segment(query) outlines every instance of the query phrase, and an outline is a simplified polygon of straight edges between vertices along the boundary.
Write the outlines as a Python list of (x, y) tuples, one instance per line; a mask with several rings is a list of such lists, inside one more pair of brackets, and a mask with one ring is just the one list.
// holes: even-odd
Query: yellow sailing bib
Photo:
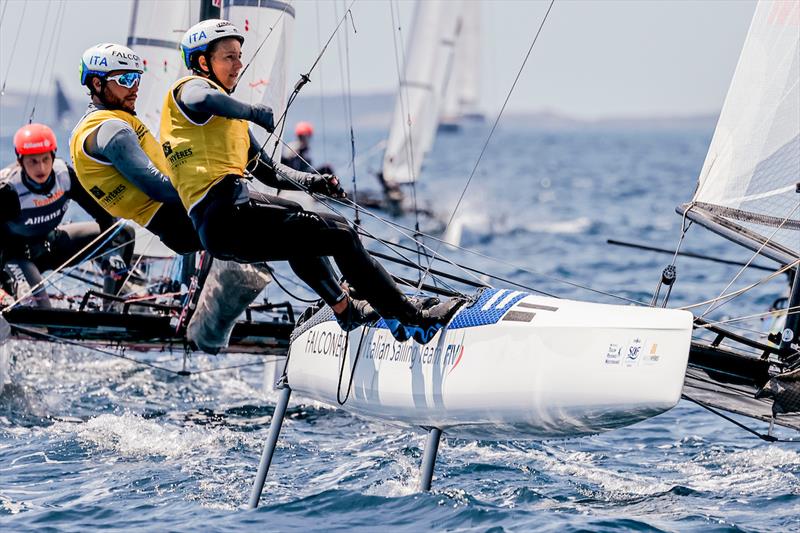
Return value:
[(213, 116), (204, 123), (200, 124), (193, 121), (185, 115), (178, 105), (175, 96), (183, 84), (193, 79), (199, 79), (224, 92), (221, 87), (208, 79), (196, 76), (188, 76), (177, 81), (170, 89), (166, 96), (161, 115), (160, 138), (171, 169), (170, 175), (184, 205), (188, 211), (204, 198), (209, 189), (226, 175), (231, 174), (242, 175), (246, 167), (249, 144), (248, 123), (243, 120)]
[(121, 110), (97, 110), (85, 115), (73, 131), (70, 140), (70, 154), (79, 180), (83, 186), (107, 212), (114, 216), (132, 220), (143, 226), (150, 222), (155, 213), (162, 204), (152, 199), (123, 176), (110, 162), (98, 160), (86, 153), (84, 144), (88, 136), (105, 121), (115, 119), (128, 123), (136, 134), (141, 148), (157, 168), (164, 174), (169, 175), (170, 170), (160, 145), (147, 128), (137, 117)]

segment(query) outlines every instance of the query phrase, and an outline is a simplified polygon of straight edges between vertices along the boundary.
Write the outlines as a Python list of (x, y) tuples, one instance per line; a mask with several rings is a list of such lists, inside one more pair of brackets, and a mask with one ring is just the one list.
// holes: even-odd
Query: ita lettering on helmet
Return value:
[(83, 53), (81, 63), (81, 85), (89, 86), (89, 80), (92, 75), (104, 78), (112, 71), (130, 71), (143, 73), (143, 62), (139, 55), (129, 48), (118, 44), (110, 43), (102, 43), (88, 49)]
[(216, 19), (208, 19), (197, 24), (190, 28), (184, 35), (181, 42), (181, 47), (182, 57), (186, 67), (192, 70), (198, 70), (197, 64), (193, 62), (193, 57), (199, 52), (206, 52), (210, 44), (218, 40), (231, 37), (236, 38), (242, 45), (244, 42), (244, 37), (236, 26), (226, 20)]

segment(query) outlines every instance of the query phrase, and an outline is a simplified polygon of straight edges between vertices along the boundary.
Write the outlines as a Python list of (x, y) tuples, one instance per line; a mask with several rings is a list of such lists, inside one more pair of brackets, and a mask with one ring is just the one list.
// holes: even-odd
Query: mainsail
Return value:
[[(229, 20), (243, 32), (245, 40), (242, 50), (242, 59), (247, 68), (240, 80), (234, 94), (237, 99), (249, 103), (264, 103), (272, 108), (276, 121), (283, 115), (286, 106), (287, 66), (290, 49), (295, 13), (294, 8), (287, 2), (275, 0), (225, 0), (223, 4), (223, 18)], [(262, 142), (266, 139), (266, 132), (260, 128), (252, 128), (257, 139)]]
[(800, 170), (800, 0), (785, 1), (763, 1), (758, 4), (699, 179), (698, 187), (691, 204), (682, 207), (681, 211), (689, 209), (687, 216), (701, 224), (753, 249), (761, 248), (764, 255), (786, 264), (800, 257), (800, 195), (798, 191)]
[(481, 69), (480, 71), (481, 57), (480, 40), (481, 24), (481, 4), (479, 0), (463, 2), (461, 30), (456, 41), (453, 71), (451, 78), (448, 83), (442, 114), (442, 122), (448, 121), (453, 123), (457, 123), (464, 118), (484, 118), (479, 107)]
[(449, 2), (442, 0), (432, 0), (417, 3), (408, 42), (408, 51), (405, 57), (405, 70), (400, 81), (393, 119), (383, 163), (383, 174), (385, 179), (397, 183), (406, 183), (414, 181), (418, 175), (424, 158), (434, 141), (447, 82), (452, 70), (454, 46), (461, 26), (461, 2)]
[(189, 73), (181, 62), (180, 41), (183, 32), (197, 22), (199, 3), (195, 0), (173, 0), (169, 2), (153, 2), (134, 0), (130, 28), (127, 45), (142, 57), (145, 69), (145, 74), (140, 85), (136, 104), (138, 116), (154, 135), (158, 135), (161, 111), (164, 98), (171, 84), (181, 76)]

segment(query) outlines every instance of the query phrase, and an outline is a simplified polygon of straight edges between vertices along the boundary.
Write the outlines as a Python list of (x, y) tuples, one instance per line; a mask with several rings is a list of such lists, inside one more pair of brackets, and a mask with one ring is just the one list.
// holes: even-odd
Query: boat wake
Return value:
[(476, 213), (457, 216), (448, 227), (442, 238), (446, 242), (452, 245), (469, 247), (480, 244), (489, 244), (495, 240), (522, 235), (533, 234), (575, 235), (589, 232), (593, 226), (593, 222), (587, 217), (578, 217), (573, 219), (548, 221), (534, 221), (519, 223), (518, 219), (506, 215), (494, 216)]

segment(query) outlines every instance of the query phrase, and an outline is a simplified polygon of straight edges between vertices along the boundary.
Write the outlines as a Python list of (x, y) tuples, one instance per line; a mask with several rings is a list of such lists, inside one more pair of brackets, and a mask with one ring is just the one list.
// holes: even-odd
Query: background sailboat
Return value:
[(440, 131), (457, 131), (465, 121), (481, 121), (485, 118), (480, 107), (481, 78), (483, 74), (481, 62), (481, 11), (482, 3), (478, 0), (462, 2), (462, 21), (461, 28), (455, 44), (455, 54), (453, 68), (447, 88), (438, 129)]
[(416, 6), (408, 41), (408, 50), (405, 55), (404, 69), (399, 82), (394, 114), (383, 159), (382, 177), (385, 181), (394, 184), (407, 184), (417, 180), (425, 157), (433, 145), (448, 82), (451, 76), (455, 54), (455, 45), (461, 29), (461, 2), (448, 2), (440, 0), (419, 2)]

